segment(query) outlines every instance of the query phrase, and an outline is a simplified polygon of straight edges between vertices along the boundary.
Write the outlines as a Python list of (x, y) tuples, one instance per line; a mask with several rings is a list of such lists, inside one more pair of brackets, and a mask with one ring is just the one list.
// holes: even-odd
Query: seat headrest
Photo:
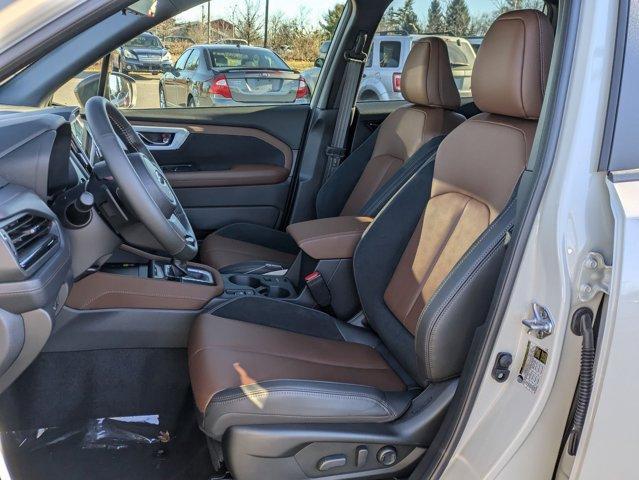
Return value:
[(416, 42), (410, 52), (403, 69), (401, 81), (401, 87), (404, 98), (409, 101), (418, 105), (456, 110), (460, 104), (460, 98), (458, 90), (454, 82), (447, 48), (445, 43), (442, 39), (435, 37), (427, 37)]
[(553, 45), (554, 32), (546, 15), (536, 10), (520, 10), (505, 13), (498, 17), (486, 34), (476, 59), (472, 76), (472, 90), (475, 103), (479, 109), (485, 112), (527, 119), (538, 119), (543, 102)]

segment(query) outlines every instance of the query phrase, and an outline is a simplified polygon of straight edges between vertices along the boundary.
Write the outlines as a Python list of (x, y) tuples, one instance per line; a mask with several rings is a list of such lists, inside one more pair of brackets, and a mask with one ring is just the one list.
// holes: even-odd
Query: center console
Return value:
[(291, 299), (298, 296), (296, 289), (292, 282), (287, 278), (283, 276), (240, 274), (222, 275), (224, 282), (224, 290), (223, 297), (262, 296), (279, 299)]
[(199, 310), (233, 299), (244, 297), (263, 297), (287, 301), (314, 308), (325, 308), (338, 318), (348, 319), (360, 309), (359, 301), (353, 275), (352, 258), (360, 239), (372, 220), (367, 217), (336, 217), (293, 224), (288, 227), (288, 231), (302, 251), (287, 272), (255, 273), (222, 273), (208, 266), (153, 257), (148, 260), (131, 252), (111, 259), (120, 263), (109, 263), (75, 283), (66, 305), (78, 310), (97, 310), (127, 308), (136, 309)]
[[(120, 281), (130, 288), (140, 282), (131, 282), (131, 276), (144, 281), (135, 291), (155, 289), (159, 292), (167, 290), (177, 297), (182, 296), (179, 292), (191, 291), (193, 287), (198, 287), (197, 292), (209, 291), (211, 302), (226, 301), (233, 298), (248, 296), (259, 296), (277, 299), (284, 299), (293, 300), (299, 297), (298, 290), (291, 280), (284, 276), (252, 274), (221, 274), (215, 269), (201, 265), (188, 263), (182, 264), (165, 260), (151, 260), (146, 263), (127, 263), (107, 264), (94, 274), (116, 276), (120, 276)], [(111, 278), (111, 283), (118, 283), (117, 279)], [(312, 304), (312, 300), (302, 303)]]
[(248, 296), (261, 296), (278, 299), (292, 299), (298, 296), (297, 291), (291, 280), (283, 276), (255, 274), (218, 274), (221, 278), (221, 282), (216, 281), (210, 267), (204, 267), (191, 264), (180, 265), (174, 262), (160, 261), (151, 261), (147, 270), (150, 278), (185, 283), (204, 285), (217, 285), (223, 288), (219, 296), (224, 299)]

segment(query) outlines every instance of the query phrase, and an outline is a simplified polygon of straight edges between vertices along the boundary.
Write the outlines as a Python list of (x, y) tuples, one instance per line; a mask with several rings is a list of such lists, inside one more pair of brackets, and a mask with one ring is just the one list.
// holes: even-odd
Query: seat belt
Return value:
[(344, 56), (347, 62), (344, 78), (342, 84), (342, 93), (336, 120), (335, 128), (330, 146), (327, 147), (326, 152), (327, 160), (322, 183), (325, 183), (328, 179), (340, 165), (346, 154), (346, 146), (347, 136), (353, 114), (358, 85), (362, 67), (367, 62), (367, 55), (364, 51), (364, 47), (367, 39), (367, 34), (361, 30), (357, 36), (353, 50), (345, 52)]

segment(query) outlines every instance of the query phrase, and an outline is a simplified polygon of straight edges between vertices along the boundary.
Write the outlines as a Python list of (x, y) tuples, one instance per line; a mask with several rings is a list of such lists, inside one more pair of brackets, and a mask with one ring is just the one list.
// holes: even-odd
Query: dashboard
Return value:
[(83, 120), (76, 109), (63, 108), (37, 109), (0, 108), (0, 340), (0, 393), (13, 382), (41, 351), (55, 327), (56, 318), (65, 302), (73, 281), (101, 258), (112, 253), (122, 241), (98, 215), (90, 215), (83, 225), (70, 226), (64, 213), (66, 206), (73, 201), (78, 191), (83, 191), (90, 180), (95, 161), (99, 158)]

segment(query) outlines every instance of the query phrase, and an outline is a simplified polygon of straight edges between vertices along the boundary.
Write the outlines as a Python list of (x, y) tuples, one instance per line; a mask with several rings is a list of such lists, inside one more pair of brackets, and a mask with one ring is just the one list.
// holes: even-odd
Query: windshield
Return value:
[(289, 66), (279, 57), (274, 53), (268, 50), (235, 47), (223, 48), (207, 48), (212, 68), (236, 69), (249, 68), (275, 69), (280, 70), (291, 70)]
[(126, 47), (135, 48), (162, 48), (162, 45), (160, 41), (157, 37), (150, 35), (143, 35), (135, 38), (131, 40), (125, 44)]

